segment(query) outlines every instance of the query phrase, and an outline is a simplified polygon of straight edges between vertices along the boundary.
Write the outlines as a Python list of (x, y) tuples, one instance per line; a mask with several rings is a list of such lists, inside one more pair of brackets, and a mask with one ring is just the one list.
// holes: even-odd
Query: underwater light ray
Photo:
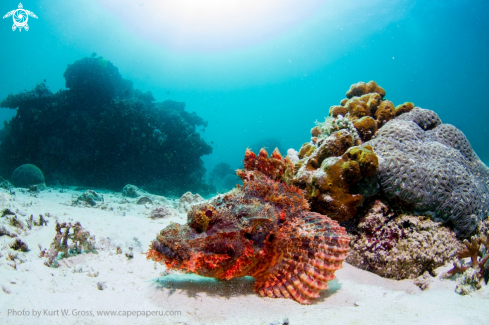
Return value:
[(259, 0), (236, 0), (232, 1), (218, 0), (199, 1), (195, 0), (171, 1), (161, 1), (151, 0), (139, 2), (108, 0), (99, 0), (109, 11), (119, 17), (131, 31), (151, 41), (176, 50), (193, 51), (208, 51), (233, 49), (255, 44), (262, 42), (282, 33), (314, 14), (318, 7), (324, 5), (327, 1), (313, 0), (304, 3), (294, 0), (272, 0), (263, 2)]

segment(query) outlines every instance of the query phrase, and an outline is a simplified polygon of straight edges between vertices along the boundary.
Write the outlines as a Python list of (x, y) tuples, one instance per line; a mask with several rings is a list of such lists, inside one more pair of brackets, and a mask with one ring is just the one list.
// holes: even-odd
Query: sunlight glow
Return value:
[(256, 44), (280, 35), (314, 14), (315, 10), (328, 1), (314, 0), (304, 1), (294, 0), (166, 0), (125, 1), (115, 0), (99, 0), (109, 11), (119, 16), (123, 24), (141, 36), (175, 50), (209, 51), (224, 50), (230, 50)]

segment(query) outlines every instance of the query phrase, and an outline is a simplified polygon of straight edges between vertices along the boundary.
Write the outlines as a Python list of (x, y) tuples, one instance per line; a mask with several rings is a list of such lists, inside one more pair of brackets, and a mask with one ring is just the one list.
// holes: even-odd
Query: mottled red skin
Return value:
[(334, 271), (340, 268), (342, 261), (346, 258), (349, 240), (344, 229), (327, 217), (310, 211), (302, 190), (279, 181), (286, 173), (287, 163), (276, 150), (270, 158), (263, 149), (258, 156), (247, 149), (244, 162), (245, 170), (237, 172), (244, 185), (209, 202), (194, 206), (188, 214), (188, 220), (186, 225), (173, 224), (162, 231), (152, 243), (147, 257), (164, 263), (169, 268), (225, 280), (248, 275), (256, 278), (255, 290), (263, 296), (290, 298), (305, 304), (319, 296), (319, 291), (327, 288), (326, 282), (334, 278)]

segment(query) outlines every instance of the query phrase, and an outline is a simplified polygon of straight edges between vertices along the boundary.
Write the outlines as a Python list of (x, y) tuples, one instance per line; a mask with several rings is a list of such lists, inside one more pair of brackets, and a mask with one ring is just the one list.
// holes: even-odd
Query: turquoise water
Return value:
[[(218, 163), (225, 162), (238, 169), (246, 148), (266, 139), (273, 138), (285, 148), (298, 148), (308, 140), (315, 120), (323, 120), (330, 106), (338, 104), (352, 83), (374, 80), (387, 91), (386, 97), (397, 105), (410, 100), (418, 106), (436, 111), (444, 122), (455, 125), (465, 133), (479, 157), (488, 164), (489, 160), (487, 141), (489, 113), (486, 94), (489, 65), (487, 54), (489, 47), (489, 3), (485, 1), (393, 1), (389, 0), (359, 1), (269, 1), (264, 4), (254, 0), (230, 2), (213, 0), (205, 2), (191, 1), (168, 2), (148, 1), (49, 1), (23, 1), (24, 8), (35, 13), (39, 19), (29, 18), (29, 31), (12, 31), (12, 17), (2, 19), (0, 26), (1, 51), (0, 58), (1, 83), (0, 97), (31, 89), (43, 79), (53, 92), (66, 87), (63, 74), (68, 64), (94, 53), (112, 62), (124, 78), (132, 80), (135, 88), (152, 92), (157, 101), (169, 99), (186, 103), (186, 111), (194, 111), (209, 123), (204, 132), (199, 128), (202, 137), (213, 146), (212, 154), (202, 157), (208, 172)], [(2, 1), (0, 8), (3, 14), (17, 8), (18, 2)], [(0, 119), (9, 120), (16, 111), (1, 108)]]

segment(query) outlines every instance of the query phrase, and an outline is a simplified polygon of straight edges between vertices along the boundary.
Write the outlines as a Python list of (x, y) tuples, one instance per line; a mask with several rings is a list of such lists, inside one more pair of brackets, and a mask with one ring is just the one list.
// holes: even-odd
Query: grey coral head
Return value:
[(480, 160), (472, 149), (464, 134), (454, 126), (447, 124), (443, 124), (435, 112), (415, 107), (411, 112), (406, 113), (387, 123), (380, 129), (376, 138), (368, 142), (379, 157), (379, 180), (383, 191), (387, 197), (392, 199), (396, 198), (414, 207), (415, 212), (426, 214), (432, 212), (435, 219), (451, 225), (460, 237), (466, 237), (473, 233), (480, 221), (486, 218), (489, 214), (489, 169)]

